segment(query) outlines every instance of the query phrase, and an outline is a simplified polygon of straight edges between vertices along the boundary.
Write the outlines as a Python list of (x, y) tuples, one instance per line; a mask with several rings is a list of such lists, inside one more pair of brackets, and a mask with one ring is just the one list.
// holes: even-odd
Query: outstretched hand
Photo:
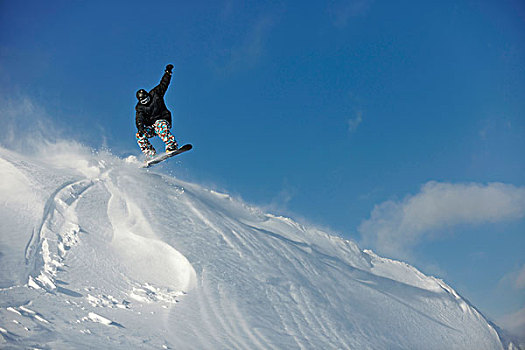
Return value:
[(171, 74), (174, 67), (172, 64), (168, 64), (166, 67), (166, 72), (170, 73)]

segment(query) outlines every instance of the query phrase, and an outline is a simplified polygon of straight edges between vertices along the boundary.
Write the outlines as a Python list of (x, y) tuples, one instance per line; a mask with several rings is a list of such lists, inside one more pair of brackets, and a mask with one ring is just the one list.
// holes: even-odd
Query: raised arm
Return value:
[(161, 79), (160, 84), (154, 88), (161, 96), (164, 96), (170, 83), (171, 79), (173, 66), (172, 64), (168, 64), (166, 67), (165, 72), (162, 78)]

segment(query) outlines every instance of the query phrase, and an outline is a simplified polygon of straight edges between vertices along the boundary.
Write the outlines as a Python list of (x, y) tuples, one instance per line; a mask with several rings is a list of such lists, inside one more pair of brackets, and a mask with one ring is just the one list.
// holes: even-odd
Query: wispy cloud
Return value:
[(355, 131), (362, 122), (363, 120), (361, 111), (357, 112), (355, 117), (348, 120), (348, 129), (351, 133)]
[(500, 288), (507, 290), (513, 289), (514, 290), (520, 290), (525, 289), (525, 264), (521, 268), (512, 270), (503, 276), (499, 283)]
[(519, 272), (514, 284), (517, 289), (525, 289), (525, 265), (524, 265)]
[(410, 253), (410, 249), (425, 239), (429, 239), (441, 229), (461, 224), (474, 224), (493, 223), (506, 220), (519, 219), (525, 217), (525, 187), (517, 187), (509, 184), (497, 183), (491, 183), (487, 185), (473, 183), (467, 184), (458, 184), (430, 182), (423, 186), (418, 194), (410, 195), (399, 201), (387, 201), (375, 206), (368, 220), (363, 221), (359, 227), (363, 245), (372, 247), (382, 253), (399, 258), (406, 258)]
[[(250, 68), (259, 63), (264, 54), (267, 42), (274, 27), (281, 13), (273, 13), (271, 14), (262, 14), (248, 26), (240, 36), (236, 44), (231, 45), (227, 50), (223, 48), (216, 59), (213, 64), (218, 72), (223, 73), (230, 73), (236, 70)], [(226, 11), (234, 11), (228, 7)], [(227, 15), (221, 16), (231, 16), (231, 12)]]
[(274, 18), (271, 16), (263, 16), (257, 20), (247, 33), (245, 38), (242, 44), (231, 51), (231, 60), (230, 64), (234, 65), (242, 63), (250, 65), (257, 62), (262, 53), (270, 31), (274, 25)]
[(525, 343), (525, 308), (523, 308), (518, 311), (514, 313), (506, 315), (497, 320), (498, 324), (506, 330), (513, 335), (519, 337), (520, 341)]
[(484, 120), (482, 124), (479, 129), (478, 134), (481, 140), (486, 141), (498, 134), (507, 133), (512, 130), (513, 126), (511, 121), (507, 118), (503, 117), (495, 117)]
[[(508, 297), (511, 295), (520, 299), (523, 299), (523, 291), (525, 288), (525, 265), (522, 265), (520, 268), (514, 269), (504, 275), (496, 286), (498, 295), (504, 297)], [(502, 316), (497, 320), (497, 324), (513, 335), (518, 337), (523, 344), (525, 344), (525, 307), (519, 310)]]
[(365, 15), (369, 10), (374, 1), (375, 0), (337, 0), (331, 2), (328, 8), (328, 12), (332, 20), (333, 25), (340, 29), (345, 28), (348, 24), (351, 18)]

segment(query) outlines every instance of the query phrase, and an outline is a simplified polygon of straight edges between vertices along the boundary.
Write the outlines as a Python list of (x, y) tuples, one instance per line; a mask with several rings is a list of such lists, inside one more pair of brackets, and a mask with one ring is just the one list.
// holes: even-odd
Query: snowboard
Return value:
[(190, 144), (186, 144), (172, 152), (162, 154), (152, 159), (146, 161), (141, 167), (142, 168), (148, 168), (165, 160), (172, 157), (190, 150), (192, 149), (192, 145)]

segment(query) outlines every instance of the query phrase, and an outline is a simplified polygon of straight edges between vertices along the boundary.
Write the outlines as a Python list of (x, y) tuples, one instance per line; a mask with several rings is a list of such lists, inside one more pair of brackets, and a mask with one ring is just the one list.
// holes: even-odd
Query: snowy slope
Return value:
[(40, 154), (28, 157), (0, 148), (0, 348), (68, 349), (72, 348), (237, 349), (504, 349), (497, 333), (484, 317), (441, 280), (426, 276), (407, 264), (382, 258), (369, 251), (362, 251), (356, 244), (282, 217), (270, 215), (230, 197), (152, 170), (138, 169), (136, 161), (119, 159), (108, 154), (96, 154), (77, 146), (67, 145), (68, 152), (55, 153), (65, 147), (49, 146)]

